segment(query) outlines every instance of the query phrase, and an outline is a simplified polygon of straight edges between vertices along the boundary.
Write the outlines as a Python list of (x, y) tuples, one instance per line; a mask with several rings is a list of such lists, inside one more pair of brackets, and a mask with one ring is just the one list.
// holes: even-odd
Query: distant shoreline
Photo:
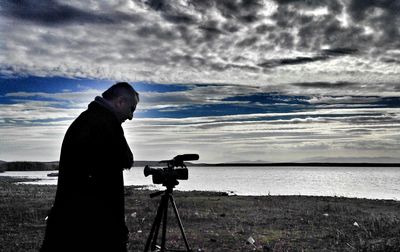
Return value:
[[(300, 163), (294, 162), (254, 163), (249, 162), (237, 163), (199, 163), (185, 162), (189, 166), (196, 166), (209, 167), (213, 166), (222, 167), (237, 167), (241, 166), (254, 167), (271, 167), (275, 166), (282, 167), (291, 167), (295, 166), (308, 167), (400, 167), (400, 163), (363, 163), (335, 162), (304, 162)], [(58, 161), (50, 162), (17, 161), (10, 162), (0, 161), (0, 172), (9, 171), (45, 171), (58, 170), (59, 165)], [(157, 161), (135, 161), (134, 167), (143, 167), (147, 165), (152, 166), (164, 166)]]
[(297, 163), (287, 162), (283, 162), (281, 163), (227, 163), (205, 164), (191, 164), (194, 166), (312, 166), (337, 167), (400, 167), (400, 163), (331, 163), (319, 162)]

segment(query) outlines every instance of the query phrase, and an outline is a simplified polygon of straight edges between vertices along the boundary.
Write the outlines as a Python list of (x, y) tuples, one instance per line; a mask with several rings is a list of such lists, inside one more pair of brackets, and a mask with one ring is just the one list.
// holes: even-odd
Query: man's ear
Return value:
[(123, 102), (123, 98), (124, 97), (120, 96), (115, 99), (114, 100), (114, 105), (116, 108), (120, 108), (122, 105), (124, 101)]

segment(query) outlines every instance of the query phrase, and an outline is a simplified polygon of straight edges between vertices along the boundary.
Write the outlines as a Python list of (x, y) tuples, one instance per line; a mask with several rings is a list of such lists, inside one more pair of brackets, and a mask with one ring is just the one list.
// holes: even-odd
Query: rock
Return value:
[(272, 252), (272, 248), (268, 245), (264, 245), (263, 248), (263, 252)]
[(253, 245), (254, 245), (255, 241), (253, 237), (251, 235), (246, 241), (246, 243)]

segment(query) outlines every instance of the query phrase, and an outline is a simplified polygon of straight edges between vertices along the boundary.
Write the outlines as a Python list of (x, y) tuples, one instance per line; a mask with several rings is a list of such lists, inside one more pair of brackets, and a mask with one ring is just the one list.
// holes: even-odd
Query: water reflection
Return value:
[[(196, 190), (218, 191), (231, 192), (238, 195), (306, 195), (331, 196), (339, 196), (378, 199), (393, 199), (400, 200), (400, 168), (386, 167), (189, 167), (189, 181), (182, 180), (176, 189), (185, 191)], [(159, 185), (153, 185), (150, 177), (144, 177), (142, 167), (136, 167), (124, 172), (125, 181), (125, 185), (133, 185), (148, 186), (152, 189), (164, 189)], [(57, 177), (48, 177), (47, 174), (55, 171), (45, 171), (43, 172), (8, 172), (0, 174), (0, 176), (10, 176), (34, 178), (40, 180), (28, 183), (37, 184), (57, 184)]]

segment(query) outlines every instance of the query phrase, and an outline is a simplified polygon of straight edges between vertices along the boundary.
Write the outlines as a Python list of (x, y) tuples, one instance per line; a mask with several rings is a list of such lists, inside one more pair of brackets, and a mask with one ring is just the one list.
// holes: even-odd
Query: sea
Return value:
[[(181, 180), (174, 190), (187, 191), (214, 191), (225, 192), (231, 195), (293, 195), (316, 196), (329, 196), (376, 199), (400, 200), (400, 167), (341, 167), (273, 166), (260, 167), (218, 166), (190, 166), (189, 171), (189, 180)], [(151, 176), (145, 177), (141, 167), (135, 167), (130, 170), (124, 171), (124, 179), (125, 185), (136, 185), (147, 189), (164, 190), (163, 185), (153, 185)], [(57, 184), (57, 177), (48, 177), (47, 174), (57, 171), (11, 172), (0, 173), (0, 176), (10, 176), (31, 178), (40, 180), (26, 183), (33, 184)]]

